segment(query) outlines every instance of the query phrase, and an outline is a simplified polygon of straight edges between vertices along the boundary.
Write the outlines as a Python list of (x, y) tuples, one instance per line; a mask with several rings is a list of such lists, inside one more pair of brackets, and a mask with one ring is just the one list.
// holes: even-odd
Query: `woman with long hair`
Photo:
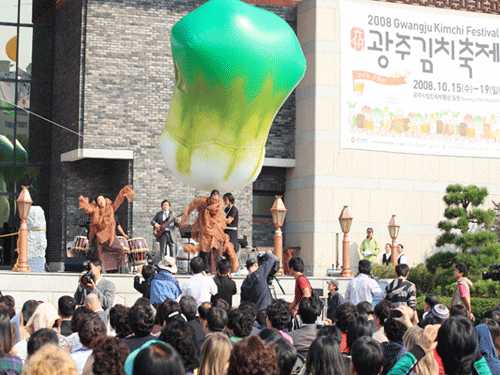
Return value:
[(201, 364), (199, 370), (198, 375), (225, 375), (229, 362), (232, 346), (229, 339), (225, 334), (217, 332), (207, 337), (201, 349)]
[[(413, 374), (424, 375), (437, 375), (438, 373), (433, 351), (430, 351), (418, 362), (412, 370)], [(423, 329), (417, 326), (412, 327), (408, 328), (403, 337), (403, 343), (406, 347), (408, 351), (419, 341), (423, 334)]]
[(331, 336), (320, 336), (312, 343), (308, 353), (306, 364), (306, 368), (305, 375), (345, 375), (348, 373), (345, 367), (338, 342)]
[(17, 356), (10, 354), (12, 347), (12, 340), (10, 318), (8, 314), (4, 311), (0, 311), (0, 371), (2, 374), (15, 375), (20, 374), (22, 370), (22, 360)]

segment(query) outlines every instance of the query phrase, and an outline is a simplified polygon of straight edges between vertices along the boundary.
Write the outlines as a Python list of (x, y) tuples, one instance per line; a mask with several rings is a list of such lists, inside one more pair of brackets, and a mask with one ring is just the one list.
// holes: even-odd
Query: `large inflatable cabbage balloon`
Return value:
[[(0, 162), (7, 163), (12, 163), (14, 159), (14, 146), (10, 140), (4, 135), (0, 135)], [(10, 166), (0, 166), (0, 192), (7, 192), (7, 184), (13, 177), (13, 168)], [(2, 195), (0, 198), (0, 226), (9, 220), (10, 209), (10, 205), (7, 197)], [(16, 140), (16, 163), (21, 164), (26, 164), (28, 160), (27, 152), (20, 143), (20, 142)], [(27, 170), (27, 166), (18, 165), (16, 168), (16, 172), (17, 178), (25, 174)]]
[(161, 149), (169, 170), (184, 183), (205, 191), (217, 188), (226, 191), (238, 189), (255, 180), (260, 172), (264, 160), (266, 140), (275, 115), (283, 103), (303, 76), (306, 68), (305, 58), (295, 34), (289, 25), (277, 15), (236, 0), (211, 0), (187, 15), (173, 26), (171, 40), (176, 80), (165, 127), (161, 136)]

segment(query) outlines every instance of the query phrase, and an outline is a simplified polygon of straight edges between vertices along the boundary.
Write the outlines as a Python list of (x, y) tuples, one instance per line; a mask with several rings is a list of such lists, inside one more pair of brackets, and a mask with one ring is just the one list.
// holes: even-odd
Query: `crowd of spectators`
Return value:
[[(238, 307), (232, 305), (235, 286), (231, 280), (225, 260), (218, 264), (217, 282), (203, 273), (200, 258), (196, 257), (191, 261), (194, 276), (180, 288), (172, 279), (172, 265), (163, 258), (159, 273), (146, 269), (147, 279), (142, 283), (135, 278), (134, 284), (143, 290), (142, 295), (131, 307), (113, 303), (114, 285), (100, 274), (99, 260), (91, 262), (98, 276), (90, 282), (81, 276), (75, 297), (64, 296), (59, 299), (57, 309), (49, 303), (33, 300), (26, 301), (21, 311), (16, 312), (14, 299), (10, 296), (0, 296), (0, 374), (77, 375), (292, 375), (407, 375), (500, 375), (500, 310), (490, 310), (478, 325), (474, 326), (467, 293), (466, 269), (457, 264), (457, 288), (453, 305), (449, 308), (441, 303), (438, 296), (431, 294), (425, 300), (425, 313), (420, 322), (415, 309), (414, 286), (406, 280), (408, 270), (405, 264), (396, 267), (396, 279), (386, 288), (387, 296), (373, 306), (377, 291), (371, 284), (368, 264), (362, 259), (359, 279), (353, 281), (345, 302), (338, 298), (325, 321), (319, 319), (324, 307), (304, 275), (302, 260), (292, 258), (291, 264), (296, 282), (294, 301), (257, 299), (265, 308), (247, 300), (242, 301)], [(261, 260), (261, 264), (249, 262), (251, 270), (246, 287), (252, 285), (260, 289), (274, 258), (266, 255)], [(152, 299), (174, 290), (178, 300), (168, 297), (159, 302)], [(328, 283), (331, 298), (338, 292), (338, 282)], [(356, 305), (350, 301), (360, 299)]]

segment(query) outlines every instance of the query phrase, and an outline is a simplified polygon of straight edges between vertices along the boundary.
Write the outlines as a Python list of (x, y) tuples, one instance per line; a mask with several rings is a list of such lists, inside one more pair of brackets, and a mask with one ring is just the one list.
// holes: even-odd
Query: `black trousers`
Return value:
[[(160, 246), (160, 261), (166, 255), (170, 256), (175, 258), (176, 257), (174, 244), (170, 231), (166, 231), (163, 235), (158, 241)], [(167, 244), (169, 249), (168, 254), (166, 254), (166, 248)]]

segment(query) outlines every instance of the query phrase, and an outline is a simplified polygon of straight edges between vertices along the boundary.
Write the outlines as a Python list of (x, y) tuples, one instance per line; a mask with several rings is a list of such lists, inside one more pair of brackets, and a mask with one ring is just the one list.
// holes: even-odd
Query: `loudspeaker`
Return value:
[(73, 272), (80, 273), (85, 270), (83, 264), (86, 259), (86, 257), (69, 257), (67, 258), (66, 258), (64, 263), (65, 267), (65, 272)]

